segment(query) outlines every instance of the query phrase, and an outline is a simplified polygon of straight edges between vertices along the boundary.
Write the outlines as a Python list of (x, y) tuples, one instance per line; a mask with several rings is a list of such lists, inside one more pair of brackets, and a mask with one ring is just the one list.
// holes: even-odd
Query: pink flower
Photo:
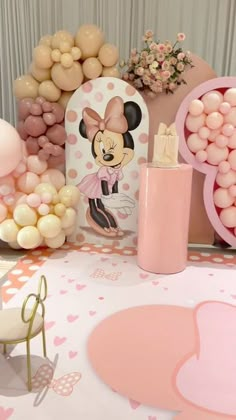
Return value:
[(177, 36), (177, 41), (180, 42), (184, 41), (186, 37), (184, 33), (178, 33)]
[(137, 54), (137, 50), (138, 49), (134, 48), (132, 49), (131, 50), (131, 56), (135, 56)]
[(142, 51), (141, 53), (141, 57), (144, 58), (146, 58), (148, 56), (148, 52), (146, 51)]
[(151, 64), (154, 60), (154, 56), (151, 54), (149, 54), (146, 58), (146, 60), (147, 64)]
[(177, 55), (177, 59), (181, 61), (182, 60), (184, 59), (185, 55), (183, 52), (181, 52)]
[(154, 42), (152, 42), (149, 47), (151, 51), (152, 50), (158, 50), (158, 44)]
[(139, 55), (138, 54), (134, 56), (132, 56), (132, 63), (137, 64), (139, 61)]
[(162, 52), (160, 53), (164, 53), (166, 49), (166, 46), (163, 44), (161, 43), (157, 45), (157, 51)]
[(136, 69), (136, 73), (138, 76), (142, 76), (144, 73), (144, 68), (143, 67), (139, 67)]
[(169, 62), (168, 61), (164, 61), (162, 64), (162, 69), (164, 70), (168, 70), (170, 66)]
[(165, 55), (163, 53), (159, 52), (156, 56), (157, 60), (160, 62), (164, 61), (165, 57)]
[(177, 59), (174, 57), (173, 56), (170, 60), (170, 64), (175, 65), (177, 63)]
[(125, 81), (129, 80), (129, 74), (127, 72), (123, 74), (123, 78)]
[(144, 75), (142, 80), (144, 85), (150, 86), (151, 79), (150, 78), (148, 75)]
[(185, 67), (183, 63), (181, 62), (179, 62), (176, 67), (177, 67), (177, 70), (181, 72), (183, 71)]
[(152, 30), (147, 30), (145, 33), (144, 37), (143, 38), (144, 41), (151, 42), (153, 38), (154, 33), (153, 32)]
[(161, 75), (164, 79), (168, 79), (171, 75), (170, 71), (166, 70), (162, 72)]
[(175, 83), (172, 82), (168, 84), (170, 85), (168, 86), (171, 91), (175, 90), (177, 86)]
[(171, 53), (173, 49), (171, 45), (172, 44), (166, 44), (166, 51), (169, 53)]

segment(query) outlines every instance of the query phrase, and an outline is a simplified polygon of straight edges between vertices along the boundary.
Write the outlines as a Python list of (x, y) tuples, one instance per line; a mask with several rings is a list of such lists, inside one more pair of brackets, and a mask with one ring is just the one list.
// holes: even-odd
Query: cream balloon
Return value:
[(71, 92), (67, 91), (69, 92), (63, 91), (65, 92), (62, 92), (60, 99), (59, 98), (58, 102), (65, 110), (70, 99), (74, 92), (75, 91), (69, 91)]
[(104, 35), (100, 28), (95, 25), (89, 24), (88, 26), (87, 24), (81, 26), (76, 34), (75, 39), (75, 45), (81, 49), (82, 54), (82, 58), (83, 60), (89, 57), (96, 57), (98, 54), (99, 50), (103, 44), (104, 42)]
[(54, 62), (60, 62), (61, 58), (61, 53), (59, 49), (54, 49), (53, 51), (52, 49), (51, 57)]
[(108, 43), (106, 43), (100, 48), (98, 56), (99, 59), (102, 64), (107, 67), (111, 67), (117, 64), (119, 56), (118, 49), (116, 46)]
[(62, 42), (66, 42), (67, 43), (72, 47), (74, 46), (74, 38), (69, 32), (64, 30), (59, 30), (61, 31), (58, 31), (52, 36), (51, 45), (53, 49), (59, 49)]
[[(8, 210), (6, 206), (3, 202), (0, 202), (0, 223), (6, 219), (7, 218)], [(64, 206), (63, 203), (62, 206)]]
[(51, 47), (52, 36), (50, 35), (46, 35), (42, 37), (41, 36), (39, 43), (39, 45), (45, 45), (49, 47)]
[(80, 86), (83, 81), (84, 76), (83, 73), (81, 64), (77, 62), (73, 62), (72, 66), (69, 68), (65, 68), (59, 63), (55, 63), (52, 68), (51, 73), (51, 75), (52, 79), (56, 86), (65, 91), (71, 91), (76, 89)]
[(73, 60), (78, 60), (80, 59), (82, 54), (80, 48), (76, 47), (72, 47), (71, 52), (71, 54), (73, 58)]
[(50, 248), (59, 248), (64, 244), (66, 237), (64, 231), (61, 231), (58, 235), (53, 238), (45, 238), (45, 244)]
[(104, 67), (102, 72), (102, 76), (105, 77), (110, 77), (121, 78), (121, 74), (117, 68), (115, 67)]
[(51, 56), (51, 52), (52, 52), (51, 48), (46, 45), (39, 45), (33, 49), (33, 60), (36, 66), (43, 69), (50, 69), (53, 64), (53, 62)]
[(37, 219), (38, 219), (36, 211), (27, 204), (25, 204), (24, 203), (16, 206), (13, 213), (13, 217), (16, 223), (21, 226), (33, 226), (37, 223)]
[(66, 229), (74, 225), (75, 225), (76, 221), (76, 211), (72, 208), (67, 208), (65, 213), (64, 216), (61, 217), (61, 225), (64, 230), (64, 228)]
[(94, 57), (90, 57), (85, 60), (82, 65), (82, 69), (84, 74), (87, 79), (95, 79), (99, 77), (102, 73), (103, 68), (102, 65), (98, 59)]
[(60, 217), (64, 216), (66, 212), (66, 206), (62, 203), (57, 203), (54, 208), (54, 211), (55, 215), (59, 216)]
[(35, 99), (38, 95), (38, 91), (39, 83), (30, 75), (23, 75), (16, 79), (13, 84), (13, 90), (14, 96), (18, 99), (31, 98)]
[(57, 195), (57, 191), (55, 187), (48, 183), (42, 182), (37, 185), (34, 191), (35, 193), (40, 195), (46, 193), (50, 193), (52, 196)]
[(61, 188), (59, 192), (59, 196), (60, 202), (64, 204), (67, 207), (76, 207), (79, 201), (80, 195), (80, 193), (77, 187), (73, 185), (65, 185), (65, 186)]
[(41, 244), (42, 238), (42, 237), (38, 229), (34, 226), (25, 226), (18, 232), (17, 239), (17, 243), (24, 249), (32, 249), (36, 248)]
[(17, 239), (17, 235), (19, 231), (19, 227), (13, 219), (5, 219), (0, 225), (0, 239), (5, 242), (15, 242)]
[(52, 80), (45, 80), (47, 81), (43, 81), (39, 86), (39, 95), (43, 97), (47, 100), (51, 102), (57, 102), (59, 99), (61, 95), (61, 90), (54, 84)]
[(19, 245), (17, 241), (11, 241), (13, 242), (8, 242), (9, 247), (15, 250), (19, 250), (22, 249), (20, 245)]
[(29, 69), (30, 72), (35, 79), (40, 82), (51, 79), (51, 73), (50, 69), (44, 69), (37, 67), (35, 63), (33, 62), (32, 62)]
[(61, 55), (61, 65), (65, 68), (70, 68), (72, 66), (73, 62), (73, 58), (71, 54), (67, 52)]
[(44, 238), (53, 238), (57, 236), (61, 231), (61, 220), (56, 215), (52, 214), (47, 214), (49, 215), (43, 216), (38, 220), (37, 227), (39, 231)]

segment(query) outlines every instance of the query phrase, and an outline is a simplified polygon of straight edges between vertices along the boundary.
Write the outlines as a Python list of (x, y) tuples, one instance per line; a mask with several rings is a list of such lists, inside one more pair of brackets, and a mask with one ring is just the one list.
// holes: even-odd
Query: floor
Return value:
[[(236, 407), (235, 398), (227, 400), (232, 382), (230, 372), (235, 376), (234, 357), (227, 355), (227, 367), (221, 368), (225, 362), (221, 353), (213, 366), (215, 383), (218, 379), (221, 387), (221, 398), (210, 399), (210, 393), (205, 391), (203, 400), (199, 392), (204, 386), (193, 388), (193, 377), (183, 369), (192, 361), (182, 357), (193, 348), (201, 333), (201, 310), (208, 311), (203, 318), (209, 321), (209, 325), (204, 321), (203, 329), (209, 338), (216, 325), (215, 335), (218, 344), (224, 334), (220, 320), (225, 320), (225, 325), (234, 325), (236, 290), (235, 274), (236, 256), (235, 251), (190, 248), (187, 268), (184, 272), (169, 276), (163, 276), (144, 272), (137, 266), (135, 253), (130, 249), (112, 249), (86, 245), (80, 249), (74, 244), (66, 244), (59, 250), (42, 250), (30, 251), (25, 255), (21, 251), (5, 250), (1, 252), (2, 271), (9, 270), (2, 291), (4, 308), (21, 305), (26, 295), (35, 291), (41, 274), (45, 274), (48, 281), (48, 297), (46, 303), (46, 329), (48, 360), (42, 357), (41, 337), (36, 337), (32, 342), (33, 393), (28, 393), (26, 385), (26, 371), (25, 346), (21, 344), (12, 349), (8, 358), (0, 357), (0, 420), (29, 418), (40, 419), (101, 420), (219, 420), (236, 418)], [(133, 328), (129, 331), (129, 321), (120, 328), (118, 324), (112, 323), (108, 342), (99, 332), (112, 315), (116, 323), (116, 316), (124, 315), (127, 320), (125, 311), (129, 310), (135, 317), (135, 311), (144, 305), (147, 312), (151, 308), (157, 310), (154, 328), (150, 316), (144, 329), (145, 316), (140, 324), (141, 328)], [(140, 340), (145, 344), (145, 353), (139, 354), (141, 346), (132, 348), (137, 336), (128, 344), (128, 337), (137, 332)], [(207, 389), (215, 391), (214, 384), (209, 387), (211, 376), (205, 369), (201, 377)], [(107, 375), (107, 365), (109, 370), (118, 369), (123, 375)], [(213, 344), (208, 342), (207, 357), (212, 359)], [(159, 334), (158, 338), (163, 346), (157, 346), (152, 342), (155, 334)], [(162, 374), (152, 375), (159, 363)], [(199, 331), (190, 323), (189, 318), (196, 320)], [(112, 346), (120, 335), (121, 346)], [(236, 344), (229, 338), (229, 349)], [(193, 390), (190, 396), (186, 394), (185, 388)], [(105, 352), (106, 364), (101, 363)], [(176, 372), (182, 359), (181, 371)], [(125, 359), (132, 352), (128, 363)], [(214, 326), (210, 322), (213, 313)], [(229, 331), (229, 337), (236, 335)], [(163, 319), (163, 309), (167, 313)], [(174, 384), (173, 375), (177, 378)], [(187, 341), (192, 337), (192, 342)]]

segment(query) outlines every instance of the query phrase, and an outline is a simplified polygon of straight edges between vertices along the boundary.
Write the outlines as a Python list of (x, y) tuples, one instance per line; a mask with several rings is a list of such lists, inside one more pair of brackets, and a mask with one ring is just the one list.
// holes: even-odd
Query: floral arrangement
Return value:
[(123, 74), (122, 78), (127, 81), (131, 81), (137, 90), (145, 90), (149, 96), (156, 96), (156, 94), (163, 92), (170, 93), (174, 93), (174, 90), (180, 85), (186, 83), (183, 77), (183, 74), (187, 66), (193, 67), (190, 52), (184, 52), (179, 44), (185, 40), (185, 33), (178, 33), (177, 36), (176, 42), (172, 45), (170, 41), (166, 41), (163, 43), (159, 41), (154, 41), (152, 31), (148, 30), (143, 37), (143, 39), (145, 46), (139, 53), (136, 48), (132, 49), (130, 57), (127, 63), (121, 63), (121, 67), (127, 66), (126, 70)]

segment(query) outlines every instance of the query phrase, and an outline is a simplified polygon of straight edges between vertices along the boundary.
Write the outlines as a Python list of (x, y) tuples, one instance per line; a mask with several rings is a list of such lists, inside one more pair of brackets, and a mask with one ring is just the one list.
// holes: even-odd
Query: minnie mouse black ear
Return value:
[(87, 139), (86, 127), (83, 119), (81, 119), (79, 126), (79, 131), (82, 136), (83, 137)]
[(142, 114), (141, 109), (138, 104), (132, 101), (129, 101), (124, 104), (124, 114), (127, 120), (128, 126), (128, 130), (132, 130), (131, 131), (137, 128), (140, 123), (142, 118)]

